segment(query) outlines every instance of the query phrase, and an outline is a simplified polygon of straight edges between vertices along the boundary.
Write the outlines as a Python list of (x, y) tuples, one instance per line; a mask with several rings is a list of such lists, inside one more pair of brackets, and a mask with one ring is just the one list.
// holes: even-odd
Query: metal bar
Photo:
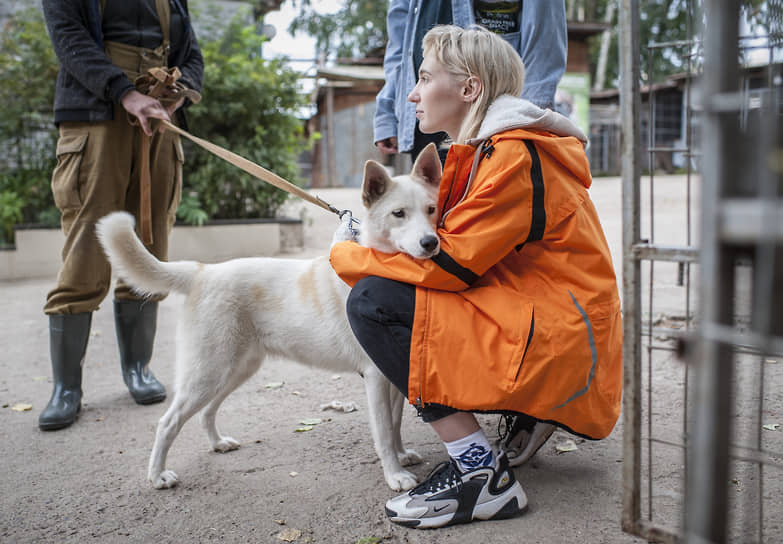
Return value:
[[(724, 199), (720, 205), (720, 236), (723, 241), (734, 243), (759, 243), (779, 241), (783, 241), (783, 200), (779, 199), (774, 195), (757, 198), (742, 198)], [(771, 259), (766, 263), (770, 265), (769, 271), (771, 272), (772, 260)]]
[(699, 252), (697, 247), (659, 245), (648, 243), (636, 243), (631, 249), (634, 258), (642, 260), (656, 260), (674, 262), (682, 262), (693, 263), (698, 262)]
[(623, 230), (623, 370), (623, 500), (622, 526), (625, 531), (635, 534), (640, 516), (641, 422), (641, 270), (639, 261), (633, 256), (633, 247), (640, 242), (640, 110), (641, 106), (639, 53), (640, 17), (639, 0), (620, 0), (618, 16), (620, 63), (620, 94), (622, 138), (621, 166), (622, 174)]
[(689, 148), (685, 147), (667, 146), (654, 146), (648, 148), (648, 151), (653, 152), (677, 152), (684, 153), (689, 151)]
[[(718, 229), (718, 206), (735, 177), (735, 167), (731, 159), (738, 132), (736, 117), (715, 106), (714, 96), (736, 95), (738, 76), (738, 31), (739, 9), (738, 0), (704, 0), (706, 27), (711, 30), (704, 33), (705, 55), (703, 75), (701, 79), (702, 93), (708, 106), (703, 113), (703, 178), (709, 182), (702, 184), (702, 250), (700, 254), (701, 287), (699, 300), (702, 325), (731, 324), (734, 298), (723, 294), (733, 291), (734, 279), (733, 254), (714, 237)], [(730, 403), (725, 400), (731, 398), (732, 353), (704, 336), (699, 336), (691, 362), (693, 366), (694, 400), (692, 435), (687, 454), (688, 478), (686, 485), (685, 518), (685, 534), (687, 542), (708, 542), (722, 544), (727, 541), (728, 519), (728, 442), (732, 432)]]

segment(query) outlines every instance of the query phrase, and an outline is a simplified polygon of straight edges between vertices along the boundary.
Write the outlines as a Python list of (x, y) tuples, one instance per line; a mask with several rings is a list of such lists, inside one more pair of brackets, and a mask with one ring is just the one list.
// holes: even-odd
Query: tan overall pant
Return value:
[[(55, 202), (62, 215), (62, 228), (66, 238), (62, 254), (63, 263), (58, 275), (56, 287), (48, 293), (44, 310), (46, 314), (74, 314), (96, 310), (108, 292), (111, 282), (111, 268), (95, 235), (95, 223), (111, 211), (126, 210), (138, 218), (140, 194), (140, 160), (141, 128), (130, 124), (125, 109), (115, 104), (113, 120), (100, 122), (65, 122), (60, 124), (57, 148), (57, 163), (52, 176), (52, 189)], [(156, 132), (150, 139), (151, 210), (153, 241), (147, 248), (159, 259), (168, 260), (168, 240), (181, 194), (183, 154), (179, 136), (170, 131)], [(164, 38), (162, 46), (154, 50), (140, 48), (106, 41), (106, 51), (113, 63), (123, 69), (132, 81), (152, 67), (166, 67), (169, 48), (169, 6), (167, 0), (157, 0), (156, 4)], [(126, 284), (118, 280), (114, 294), (115, 300), (138, 300)]]

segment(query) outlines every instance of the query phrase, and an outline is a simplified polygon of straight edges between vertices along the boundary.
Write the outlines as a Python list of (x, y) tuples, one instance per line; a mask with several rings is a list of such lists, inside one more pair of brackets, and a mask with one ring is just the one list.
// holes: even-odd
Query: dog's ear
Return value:
[(442, 173), (442, 167), (435, 143), (429, 143), (420, 153), (415, 162), (411, 174), (414, 179), (421, 179), (426, 183), (430, 185), (439, 186)]
[(365, 207), (368, 208), (379, 198), (386, 192), (391, 181), (389, 174), (382, 165), (372, 160), (368, 160), (365, 164), (362, 188), (362, 200)]

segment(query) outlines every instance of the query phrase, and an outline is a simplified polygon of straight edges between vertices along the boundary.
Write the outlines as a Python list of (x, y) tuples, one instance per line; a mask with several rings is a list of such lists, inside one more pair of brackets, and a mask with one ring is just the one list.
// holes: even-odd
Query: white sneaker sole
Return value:
[(507, 449), (506, 452), (509, 462), (509, 466), (514, 467), (522, 465), (535, 455), (535, 454), (546, 442), (551, 436), (556, 428), (553, 424), (538, 422), (534, 427), (529, 439), (522, 449)]

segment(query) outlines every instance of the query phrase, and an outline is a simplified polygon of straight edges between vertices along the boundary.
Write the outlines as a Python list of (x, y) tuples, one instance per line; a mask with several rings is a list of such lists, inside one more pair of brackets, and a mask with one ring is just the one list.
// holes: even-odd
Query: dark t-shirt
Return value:
[(422, 3), (415, 35), (413, 46), (413, 59), (414, 73), (418, 81), (418, 72), (423, 59), (422, 42), (424, 35), (433, 27), (439, 24), (452, 24), (452, 17), (451, 0), (429, 0)]
[[(163, 36), (158, 17), (155, 0), (122, 1), (114, 0), (107, 0), (103, 13), (102, 24), (104, 40), (117, 42), (133, 46), (154, 49), (161, 44)], [(170, 38), (172, 43), (177, 44), (182, 40), (185, 23), (182, 16), (180, 3), (170, 0)]]
[(474, 0), (474, 11), (477, 24), (481, 25), (494, 32), (501, 34), (507, 34), (519, 31), (520, 13), (522, 6), (522, 0), (515, 1), (501, 0)]

